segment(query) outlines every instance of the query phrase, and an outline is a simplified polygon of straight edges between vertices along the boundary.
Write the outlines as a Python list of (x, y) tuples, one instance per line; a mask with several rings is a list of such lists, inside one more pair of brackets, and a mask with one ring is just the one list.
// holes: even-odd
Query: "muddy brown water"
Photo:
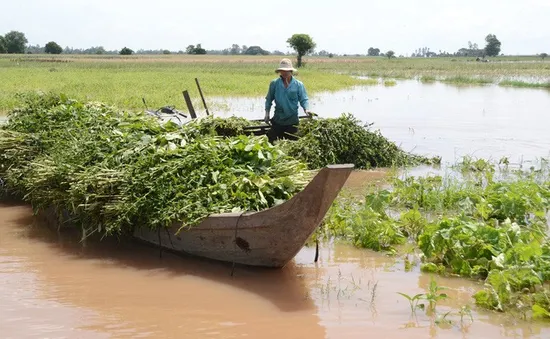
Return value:
[(450, 299), (437, 306), (441, 314), (452, 311), (448, 318), (453, 324), (439, 324), (419, 309), (413, 317), (408, 302), (396, 292), (412, 295), (426, 292), (431, 276), (420, 273), (416, 264), (411, 272), (405, 272), (403, 262), (384, 255), (338, 243), (321, 246), (319, 262), (314, 263), (314, 248), (305, 247), (287, 267), (279, 270), (271, 270), (237, 267), (231, 277), (232, 265), (174, 255), (164, 252), (161, 259), (158, 249), (135, 242), (108, 240), (80, 243), (76, 234), (56, 232), (35, 220), (28, 205), (0, 203), (0, 338), (298, 338), (510, 338), (550, 338), (550, 325), (525, 321), (473, 308), (473, 323), (468, 319), (461, 322), (457, 313), (463, 305), (472, 305), (471, 295), (481, 285), (462, 279), (447, 279), (436, 277), (439, 284), (449, 288)]

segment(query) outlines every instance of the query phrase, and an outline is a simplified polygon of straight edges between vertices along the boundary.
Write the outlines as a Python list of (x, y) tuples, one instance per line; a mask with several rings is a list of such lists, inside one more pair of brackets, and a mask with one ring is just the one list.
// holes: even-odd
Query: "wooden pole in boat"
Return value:
[(317, 238), (316, 240), (316, 250), (315, 255), (314, 262), (317, 262), (319, 257), (319, 242)]
[(187, 106), (192, 119), (196, 119), (196, 114), (190, 98), (189, 94), (187, 90), (185, 90), (182, 92)]
[(209, 112), (206, 104), (205, 99), (202, 92), (201, 88), (199, 84), (198, 78), (195, 78), (195, 81), (199, 91), (204, 107), (206, 111), (207, 115), (209, 115)]

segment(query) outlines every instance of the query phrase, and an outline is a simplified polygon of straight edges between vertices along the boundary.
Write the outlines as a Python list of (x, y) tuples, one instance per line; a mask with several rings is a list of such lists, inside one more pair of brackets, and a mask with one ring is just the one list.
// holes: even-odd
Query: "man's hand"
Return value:
[(267, 124), (271, 123), (270, 122), (269, 112), (267, 111), (266, 111), (264, 119), (264, 122)]

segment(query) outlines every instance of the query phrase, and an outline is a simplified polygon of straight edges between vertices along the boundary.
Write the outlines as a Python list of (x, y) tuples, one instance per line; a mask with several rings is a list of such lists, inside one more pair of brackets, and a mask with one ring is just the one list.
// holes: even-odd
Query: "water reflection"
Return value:
[[(442, 156), (444, 161), (454, 163), (458, 158), (467, 155), (497, 160), (504, 156), (509, 157), (512, 164), (550, 155), (550, 134), (546, 132), (550, 122), (548, 111), (550, 104), (550, 91), (524, 88), (507, 88), (494, 85), (480, 86), (458, 86), (437, 82), (425, 84), (412, 80), (399, 80), (396, 86), (359, 86), (349, 90), (316, 94), (311, 96), (311, 110), (323, 117), (336, 117), (344, 113), (351, 113), (365, 122), (374, 123), (373, 128), (380, 129), (383, 134), (406, 150), (421, 154)], [(222, 105), (216, 114), (222, 116), (236, 115), (251, 119), (263, 117), (263, 95), (255, 98), (208, 98), (213, 105)]]

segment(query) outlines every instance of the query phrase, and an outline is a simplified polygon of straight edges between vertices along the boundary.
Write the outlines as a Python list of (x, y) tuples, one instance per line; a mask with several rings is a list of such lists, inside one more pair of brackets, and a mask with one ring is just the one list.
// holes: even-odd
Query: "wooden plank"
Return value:
[(192, 119), (196, 119), (196, 114), (190, 98), (189, 94), (187, 90), (185, 90), (182, 92), (187, 106)]

